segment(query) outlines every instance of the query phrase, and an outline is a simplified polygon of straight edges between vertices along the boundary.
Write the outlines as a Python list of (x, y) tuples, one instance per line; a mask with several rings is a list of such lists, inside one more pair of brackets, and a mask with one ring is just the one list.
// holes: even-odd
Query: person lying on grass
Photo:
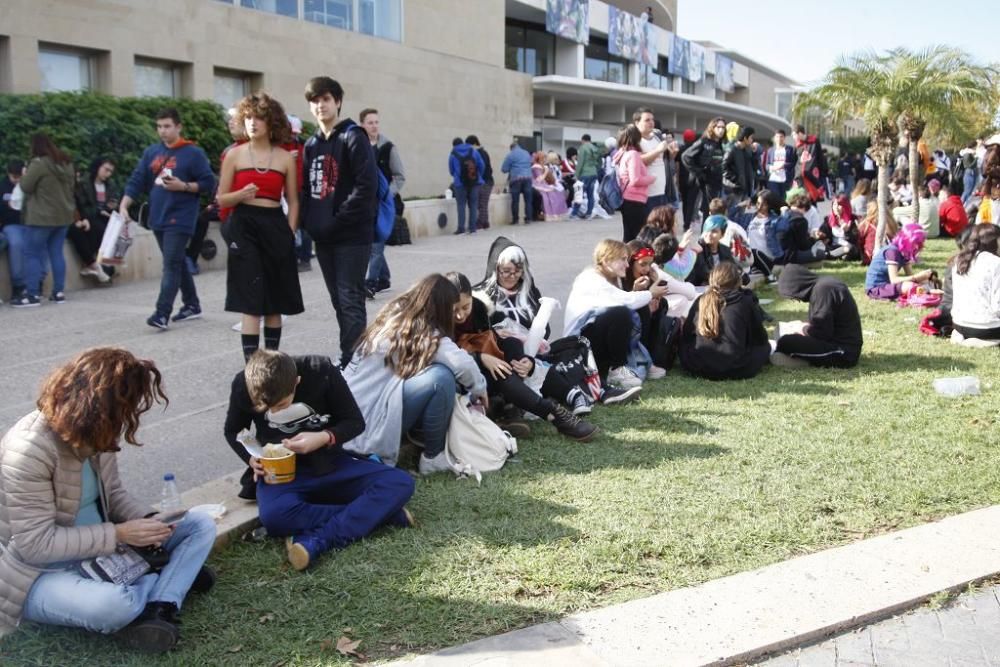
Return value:
[[(384, 525), (411, 527), (414, 521), (405, 506), (414, 492), (414, 480), (406, 472), (345, 451), (344, 445), (365, 430), (365, 422), (351, 392), (336, 366), (326, 356), (291, 356), (273, 349), (253, 352), (244, 370), (234, 377), (224, 431), (227, 442), (252, 471), (261, 522), (271, 536), (286, 537), (287, 558), (295, 570), (304, 570), (326, 551), (344, 548)], [(294, 479), (280, 483), (267, 474), (260, 459), (250, 455), (236, 437), (253, 424), (259, 444), (280, 444), (295, 454)]]
[(778, 338), (775, 353), (771, 355), (771, 363), (777, 365), (793, 365), (793, 361), (798, 361), (797, 365), (809, 365), (825, 367), (854, 367), (858, 362), (863, 342), (861, 322), (857, 306), (846, 284), (830, 276), (820, 276), (799, 265), (786, 265), (779, 278), (778, 291), (783, 297), (795, 299), (809, 303), (808, 320), (800, 332), (784, 335)]
[(918, 261), (918, 256), (923, 247), (926, 237), (924, 230), (916, 223), (910, 223), (903, 226), (890, 243), (875, 253), (866, 273), (865, 292), (869, 298), (877, 300), (897, 300), (901, 294), (908, 294), (914, 286), (931, 282), (936, 276), (935, 272), (929, 269), (914, 273), (911, 266)]

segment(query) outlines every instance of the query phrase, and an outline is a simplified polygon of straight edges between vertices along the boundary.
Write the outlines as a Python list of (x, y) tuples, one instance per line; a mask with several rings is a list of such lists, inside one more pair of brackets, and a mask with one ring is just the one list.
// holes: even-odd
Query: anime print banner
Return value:
[(657, 63), (657, 36), (653, 26), (641, 18), (620, 10), (616, 7), (609, 5), (608, 49), (610, 53), (627, 59), (655, 67)]
[(583, 44), (589, 44), (589, 0), (547, 0), (546, 7), (546, 31), (561, 37)]
[(733, 65), (733, 60), (727, 57), (717, 53), (716, 55), (715, 76), (715, 85), (716, 89), (729, 93), (734, 92)]
[(689, 78), (690, 44), (689, 40), (682, 38), (674, 33), (672, 40), (672, 47), (670, 53), (668, 65), (668, 71), (671, 75), (685, 78)]
[(703, 81), (705, 73), (705, 57), (706, 51), (704, 47), (692, 41), (689, 45), (690, 55), (688, 66), (688, 80), (699, 84)]

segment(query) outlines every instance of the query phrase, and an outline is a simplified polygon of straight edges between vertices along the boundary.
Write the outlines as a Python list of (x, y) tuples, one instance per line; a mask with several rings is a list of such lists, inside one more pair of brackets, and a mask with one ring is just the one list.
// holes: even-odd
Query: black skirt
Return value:
[(226, 311), (255, 315), (298, 314), (304, 310), (298, 274), (294, 235), (289, 226), (286, 216), (280, 207), (270, 208), (241, 204), (235, 208), (226, 225), (225, 238), (228, 247)]

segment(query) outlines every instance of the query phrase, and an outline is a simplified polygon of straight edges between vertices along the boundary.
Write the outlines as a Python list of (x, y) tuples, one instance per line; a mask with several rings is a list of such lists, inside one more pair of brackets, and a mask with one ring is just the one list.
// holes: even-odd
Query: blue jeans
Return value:
[(371, 252), (365, 282), (368, 287), (376, 290), (389, 285), (391, 278), (390, 271), (384, 255), (385, 243), (373, 242), (371, 248)]
[(192, 235), (173, 231), (153, 231), (163, 258), (163, 269), (159, 294), (156, 304), (156, 314), (169, 319), (178, 290), (180, 290), (183, 305), (201, 308), (196, 290), (194, 280), (185, 261), (186, 250)]
[(973, 168), (974, 169), (966, 169), (963, 175), (963, 193), (961, 199), (964, 206), (974, 193), (974, 192), (978, 177), (977, 170)]
[(446, 438), (455, 401), (456, 383), (454, 375), (450, 368), (442, 364), (434, 363), (413, 377), (403, 381), (402, 433), (414, 428), (418, 428), (425, 446), (424, 453), (429, 459), (444, 451)]
[(479, 192), (480, 186), (468, 187), (460, 185), (454, 187), (454, 191), (457, 202), (458, 216), (458, 233), (466, 231), (466, 209), (468, 209), (469, 221), (468, 231), (471, 235), (476, 232), (478, 225), (478, 214)]
[(66, 264), (63, 252), (68, 226), (53, 227), (33, 226), (25, 226), (26, 284), (27, 292), (31, 295), (36, 297), (41, 294), (42, 282), (45, 270), (46, 262), (50, 263), (53, 271), (53, 294), (65, 291)]
[(527, 225), (533, 218), (532, 193), (532, 182), (530, 178), (520, 178), (518, 179), (512, 179), (509, 183), (509, 191), (511, 199), (512, 224), (517, 224), (518, 220), (519, 206), (519, 197), (523, 197), (525, 206), (525, 215), (523, 220)]
[(354, 345), (363, 333), (366, 325), (366, 313), (365, 276), (372, 247), (365, 245), (316, 244), (316, 254), (331, 301), (335, 311), (338, 324), (341, 355), (340, 364), (342, 368), (349, 362), (353, 354)]
[(294, 480), (285, 484), (267, 484), (261, 479), (257, 484), (257, 498), (260, 520), (271, 536), (309, 536), (319, 540), (324, 550), (344, 548), (353, 542), (362, 539), (384, 524), (407, 526), (408, 522), (402, 509), (412, 496), (415, 486), (413, 478), (405, 471), (344, 453), (337, 458), (333, 471), (318, 475), (307, 469), (297, 472)]
[(597, 175), (584, 177), (582, 179), (585, 196), (587, 201), (586, 216), (588, 217), (592, 215), (595, 203), (594, 185), (597, 181)]
[(189, 513), (184, 520), (177, 524), (173, 533), (163, 546), (170, 554), (170, 562), (158, 573), (145, 574), (130, 586), (95, 581), (84, 577), (74, 569), (43, 573), (35, 581), (24, 604), (22, 617), (27, 620), (45, 624), (78, 627), (94, 632), (109, 634), (117, 631), (129, 624), (142, 612), (147, 603), (157, 601), (173, 603), (179, 607), (215, 543), (216, 529), (214, 520), (204, 513)]
[(296, 232), (296, 257), (299, 262), (306, 262), (310, 261), (313, 255), (313, 242), (311, 237), (305, 229), (301, 227)]
[(20, 224), (9, 224), (2, 227), (8, 245), (7, 249), (12, 296), (16, 296), (20, 292), (25, 289), (26, 281), (25, 267), (27, 226)]

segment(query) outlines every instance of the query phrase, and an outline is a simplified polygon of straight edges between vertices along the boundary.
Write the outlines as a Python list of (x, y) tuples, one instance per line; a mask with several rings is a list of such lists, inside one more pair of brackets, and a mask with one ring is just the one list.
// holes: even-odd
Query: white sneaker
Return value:
[(455, 472), (448, 459), (446, 452), (442, 451), (434, 457), (428, 458), (425, 454), (421, 454), (419, 461), (418, 468), (420, 475), (424, 476), (440, 472)]
[(664, 368), (653, 365), (651, 365), (647, 372), (647, 379), (661, 379), (666, 376), (666, 371)]
[(621, 366), (610, 369), (607, 378), (607, 384), (625, 389), (642, 386), (642, 381), (634, 371), (629, 366)]
[(807, 368), (811, 365), (806, 361), (800, 358), (795, 357), (779, 352), (775, 352), (770, 355), (770, 362), (772, 365), (790, 368)]

